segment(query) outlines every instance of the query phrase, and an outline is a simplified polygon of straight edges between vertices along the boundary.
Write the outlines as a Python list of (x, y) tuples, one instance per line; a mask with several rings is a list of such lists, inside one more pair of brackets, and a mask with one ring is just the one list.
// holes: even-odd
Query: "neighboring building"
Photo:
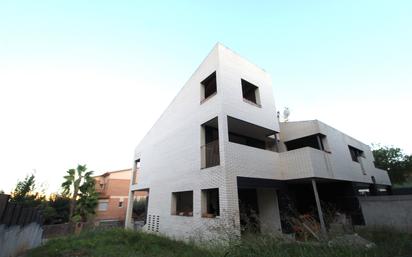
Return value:
[(99, 176), (95, 176), (96, 186), (96, 190), (99, 194), (98, 206), (96, 212), (96, 221), (101, 223), (104, 222), (124, 222), (125, 219), (128, 201), (128, 195), (130, 182), (130, 178), (132, 173), (132, 169), (126, 169), (117, 171), (107, 172)]
[[(254, 229), (263, 233), (289, 232), (290, 228), (285, 220), (290, 214), (291, 205), (298, 213), (307, 213), (315, 209), (320, 221), (324, 221), (320, 201), (333, 204), (342, 212), (350, 216), (354, 224), (363, 224), (362, 215), (357, 197), (360, 192), (375, 193), (388, 190), (391, 184), (387, 172), (374, 167), (374, 159), (368, 146), (317, 120), (280, 123), (277, 118), (270, 76), (263, 70), (242, 58), (221, 44), (217, 44), (191, 77), (156, 123), (135, 149), (133, 179), (139, 174), (139, 182), (131, 182), (129, 195), (139, 192), (147, 192), (149, 197), (145, 230), (179, 238), (214, 237), (229, 227), (231, 233), (240, 234), (243, 230)], [(132, 207), (127, 214), (126, 226), (131, 227)]]

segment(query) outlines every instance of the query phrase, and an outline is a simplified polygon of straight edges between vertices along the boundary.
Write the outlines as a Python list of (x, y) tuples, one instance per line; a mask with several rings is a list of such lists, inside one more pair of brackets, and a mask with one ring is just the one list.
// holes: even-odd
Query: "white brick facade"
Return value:
[[(291, 130), (283, 135), (291, 138), (302, 130), (310, 133), (310, 129), (323, 131), (334, 140), (339, 137), (333, 129), (321, 123), (305, 123), (309, 129), (303, 129), (288, 124), (280, 126), (277, 117), (270, 76), (266, 72), (242, 58), (224, 46), (217, 44), (209, 54), (135, 150), (135, 160), (140, 160), (139, 180), (137, 185), (131, 184), (130, 190), (149, 190), (148, 219), (144, 229), (157, 232), (178, 238), (190, 238), (215, 236), (218, 230), (228, 226), (235, 234), (239, 234), (239, 210), (237, 176), (245, 177), (281, 180), (291, 178), (308, 177), (316, 175), (329, 176), (337, 179), (366, 181), (370, 183), (370, 179), (364, 179), (346, 158), (348, 153), (336, 151), (336, 155), (345, 155), (345, 159), (330, 159), (334, 174), (329, 174), (325, 167), (317, 164), (321, 155), (304, 150), (296, 154), (290, 152), (280, 153), (229, 142), (228, 127), (228, 116), (259, 126), (270, 131)], [(201, 170), (201, 156), (202, 134), (201, 125), (216, 117), (218, 121), (220, 165)], [(268, 225), (266, 230), (280, 231), (279, 211), (277, 205), (276, 191), (259, 189), (258, 194), (261, 219)], [(215, 218), (203, 218), (201, 211), (201, 189), (219, 188), (220, 216)], [(172, 192), (193, 191), (193, 216), (184, 216), (172, 215)], [(258, 86), (260, 107), (244, 101), (242, 95), (241, 78)], [(201, 82), (216, 71), (217, 93), (201, 104)], [(131, 227), (131, 208), (129, 207), (125, 225)], [(384, 184), (390, 183), (384, 173), (378, 180)], [(347, 137), (350, 143), (360, 147), (365, 147), (359, 142)], [(371, 158), (369, 148), (365, 148), (366, 160)], [(272, 199), (272, 203), (263, 204), (264, 199)], [(334, 143), (330, 141), (330, 147), (335, 148)], [(339, 149), (341, 141), (335, 146)], [(343, 169), (345, 175), (340, 175)]]

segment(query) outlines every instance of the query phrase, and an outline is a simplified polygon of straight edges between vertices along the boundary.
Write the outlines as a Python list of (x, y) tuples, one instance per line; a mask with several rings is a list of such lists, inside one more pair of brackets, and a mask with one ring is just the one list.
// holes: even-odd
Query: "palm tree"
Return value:
[[(76, 211), (83, 219), (86, 219), (88, 213), (94, 213), (94, 210), (97, 204), (97, 193), (95, 192), (94, 181), (92, 177), (93, 171), (87, 171), (86, 165), (78, 165), (76, 169), (69, 169), (66, 176), (64, 176), (65, 181), (62, 184), (63, 191), (63, 195), (70, 198), (70, 205), (69, 218), (71, 221)], [(77, 201), (79, 201), (79, 208), (76, 209)]]

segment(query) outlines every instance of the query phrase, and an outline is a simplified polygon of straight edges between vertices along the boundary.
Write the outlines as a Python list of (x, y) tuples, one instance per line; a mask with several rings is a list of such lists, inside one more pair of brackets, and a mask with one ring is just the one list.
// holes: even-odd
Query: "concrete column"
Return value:
[(322, 144), (320, 135), (318, 135), (316, 136), (319, 148), (319, 149), (323, 151), (324, 149)]
[(319, 218), (321, 227), (321, 230), (324, 235), (326, 235), (326, 226), (324, 220), (323, 214), (319, 197), (317, 189), (317, 187), (315, 179), (312, 179), (312, 185), (315, 197), (317, 208)]
[(133, 228), (132, 219), (134, 195), (134, 193), (131, 189), (133, 184), (134, 183), (137, 169), (136, 161), (134, 161), (133, 164), (133, 166), (131, 178), (129, 189), (128, 201), (126, 214), (125, 223), (125, 228), (127, 229), (131, 229)]
[(275, 189), (268, 188), (262, 189), (264, 188), (257, 188), (257, 198), (259, 211), (259, 215), (260, 227), (262, 234), (266, 234), (281, 233), (281, 225), (277, 194)]

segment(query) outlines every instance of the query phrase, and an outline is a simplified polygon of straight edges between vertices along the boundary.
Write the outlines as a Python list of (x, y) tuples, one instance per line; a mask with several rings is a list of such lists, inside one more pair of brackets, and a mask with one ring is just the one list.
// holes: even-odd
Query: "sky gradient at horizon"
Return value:
[(18, 180), (35, 170), (40, 183), (44, 182), (48, 192), (58, 191), (64, 171), (81, 163), (98, 173), (131, 167), (134, 147), (158, 118), (216, 42), (220, 42), (271, 74), (276, 104), (280, 111), (287, 105), (291, 110), (290, 120), (318, 119), (368, 144), (375, 143), (397, 146), (412, 154), (412, 123), (409, 119), (412, 106), (412, 1), (264, 1), (257, 3), (233, 1), (211, 1), (199, 3), (188, 1), (141, 2), (137, 1), (6, 1), (0, 1), (0, 189), (9, 192)]

